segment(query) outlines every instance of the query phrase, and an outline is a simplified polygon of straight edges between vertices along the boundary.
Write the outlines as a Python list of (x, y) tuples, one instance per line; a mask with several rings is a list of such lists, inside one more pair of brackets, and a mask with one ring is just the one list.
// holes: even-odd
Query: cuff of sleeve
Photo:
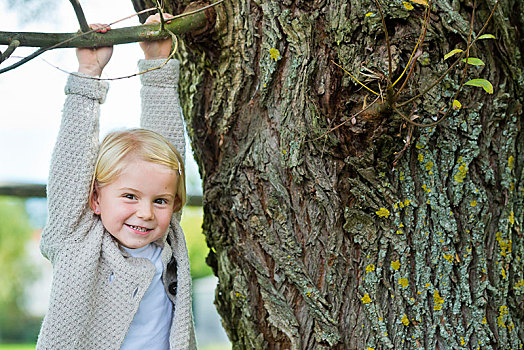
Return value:
[(106, 82), (95, 79), (88, 75), (79, 72), (69, 75), (65, 88), (66, 95), (73, 94), (84, 96), (91, 99), (96, 100), (101, 104), (104, 103), (107, 93), (109, 86)]
[[(156, 69), (140, 75), (141, 81), (144, 86), (170, 87), (173, 88), (178, 86), (179, 72), (179, 68), (180, 62), (175, 59), (170, 59), (161, 69)], [(150, 69), (158, 67), (164, 63), (165, 59), (148, 60), (142, 59), (138, 63), (138, 67), (140, 72), (146, 71)]]

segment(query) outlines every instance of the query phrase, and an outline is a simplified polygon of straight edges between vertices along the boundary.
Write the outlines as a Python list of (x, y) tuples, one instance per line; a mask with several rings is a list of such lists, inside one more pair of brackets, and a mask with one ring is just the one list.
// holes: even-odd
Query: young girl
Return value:
[[(141, 93), (142, 105), (141, 129), (111, 133), (98, 146), (98, 128), (99, 106), (106, 96), (107, 84), (89, 76), (99, 76), (112, 55), (112, 47), (95, 49), (78, 49), (79, 73), (70, 75), (65, 90), (67, 96), (57, 142), (53, 153), (48, 186), (48, 201), (49, 219), (42, 235), (41, 252), (52, 262), (54, 273), (49, 309), (42, 326), (36, 349), (148, 349), (194, 349), (195, 345), (191, 306), (191, 283), (187, 250), (178, 214), (185, 202), (185, 186), (183, 160), (185, 143), (177, 89), (179, 62), (173, 59), (160, 69), (141, 75), (142, 87)], [(169, 39), (141, 44), (146, 59), (139, 61), (139, 69), (143, 71), (160, 65), (169, 54), (171, 43)], [(105, 26), (93, 25), (100, 33), (107, 30)], [(147, 23), (158, 22), (157, 15), (149, 18)]]

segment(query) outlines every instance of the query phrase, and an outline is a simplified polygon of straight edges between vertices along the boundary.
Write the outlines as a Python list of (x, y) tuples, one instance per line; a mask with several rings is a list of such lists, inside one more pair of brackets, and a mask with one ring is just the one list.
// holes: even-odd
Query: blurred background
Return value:
[[(0, 350), (17, 349), (33, 349), (42, 319), (47, 309), (52, 273), (50, 263), (42, 257), (39, 251), (40, 233), (47, 219), (46, 199), (39, 196), (47, 180), (50, 156), (58, 131), (64, 95), (63, 90), (68, 72), (76, 71), (77, 65), (74, 48), (49, 51), (16, 69), (0, 75), (0, 191), (5, 195), (0, 195)], [(189, 142), (187, 142), (186, 162), (188, 191), (193, 206), (188, 206), (183, 210), (182, 223), (189, 250), (193, 282), (193, 306), (199, 349), (210, 350), (232, 349), (213, 304), (217, 280), (205, 262), (208, 250), (202, 230), (201, 183), (197, 167), (192, 157)], [(73, 32), (78, 30), (77, 20), (70, 2), (66, 0), (1, 0), (0, 5), (0, 31)], [(139, 126), (139, 77), (125, 79), (111, 81), (107, 100), (101, 109), (101, 138), (110, 130)], [(111, 23), (134, 13), (130, 0), (80, 0), (89, 23)], [(102, 77), (111, 78), (126, 76), (137, 72), (136, 61), (143, 56), (137, 43), (115, 46), (113, 57)], [(6, 67), (35, 50), (35, 48), (18, 48), (10, 59), (2, 63), (1, 68)], [(140, 24), (136, 17), (112, 26), (115, 28)], [(35, 191), (14, 193), (9, 191), (18, 188), (26, 188), (32, 184)], [(0, 46), (2, 53), (6, 47)]]

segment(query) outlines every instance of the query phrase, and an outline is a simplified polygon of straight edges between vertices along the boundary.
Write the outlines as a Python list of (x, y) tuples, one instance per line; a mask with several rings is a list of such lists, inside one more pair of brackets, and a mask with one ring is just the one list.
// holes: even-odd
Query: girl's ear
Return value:
[(100, 215), (101, 211), (100, 212), (99, 193), (98, 184), (95, 182), (93, 190), (93, 193), (91, 197), (91, 201), (90, 205), (92, 209), (96, 215)]
[(176, 195), (174, 201), (173, 208), (173, 212), (177, 212), (181, 210), (181, 200), (178, 195)]

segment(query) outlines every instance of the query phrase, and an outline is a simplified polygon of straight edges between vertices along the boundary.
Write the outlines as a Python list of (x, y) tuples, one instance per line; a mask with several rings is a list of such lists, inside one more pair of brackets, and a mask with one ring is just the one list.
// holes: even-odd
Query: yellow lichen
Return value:
[(430, 171), (432, 168), (434, 164), (432, 161), (428, 161), (425, 166), (426, 170)]
[(514, 217), (514, 213), (515, 212), (511, 211), (508, 218), (509, 222), (513, 225), (515, 222)]
[(450, 262), (452, 263), (453, 261), (453, 255), (451, 254), (444, 254), (444, 258)]
[(497, 323), (499, 327), (504, 328), (506, 327), (504, 319), (505, 319), (505, 315), (509, 314), (507, 306), (503, 305), (499, 308), (499, 315), (497, 318)]
[(519, 289), (524, 287), (524, 279), (520, 279), (522, 280), (517, 281), (514, 287), (514, 289)]
[(402, 324), (404, 324), (406, 326), (410, 325), (409, 324), (409, 320), (406, 314), (404, 314), (401, 320)]
[(276, 61), (279, 59), (280, 59), (280, 54), (279, 50), (275, 48), (271, 48), (269, 51), (270, 57), (270, 59), (272, 59)]
[[(457, 174), (454, 175), (454, 178), (457, 183), (462, 183), (466, 176), (468, 169), (466, 166), (466, 163), (463, 163), (459, 166)], [(459, 157), (459, 162), (461, 162), (461, 158), (463, 157)]]
[(399, 284), (404, 288), (408, 287), (409, 283), (408, 279), (404, 278), (400, 278), (399, 280)]
[(418, 161), (422, 162), (424, 159), (424, 157), (422, 153), (419, 153), (418, 157)]
[(389, 217), (390, 213), (388, 209), (384, 208), (380, 208), (376, 213), (379, 217), (387, 217), (385, 218)]
[(373, 264), (369, 264), (366, 268), (366, 273), (368, 273), (374, 271), (375, 271), (375, 265)]
[(513, 170), (513, 167), (515, 159), (513, 155), (510, 155), (508, 159), (508, 167), (511, 169), (509, 170)]
[(512, 240), (506, 240), (502, 239), (502, 234), (501, 232), (497, 232), (496, 235), (496, 239), (498, 242), (501, 249), (501, 256), (506, 257), (506, 256), (509, 252), (510, 255), (512, 251)]
[(437, 311), (442, 309), (442, 305), (444, 302), (444, 300), (440, 295), (438, 290), (435, 290), (433, 295), (434, 301), (434, 310), (436, 310)]
[(425, 185), (424, 183), (422, 186), (422, 189), (428, 193), (432, 192), (430, 191), (432, 190)]
[(473, 201), (472, 200), (470, 204), (471, 206), (472, 207), (476, 207), (477, 206), (477, 202), (478, 201), (474, 200)]
[(398, 270), (400, 267), (400, 263), (399, 259), (396, 260), (391, 262), (391, 268), (394, 270)]
[(361, 300), (364, 304), (371, 303), (371, 299), (368, 293), (366, 293), (361, 299)]

